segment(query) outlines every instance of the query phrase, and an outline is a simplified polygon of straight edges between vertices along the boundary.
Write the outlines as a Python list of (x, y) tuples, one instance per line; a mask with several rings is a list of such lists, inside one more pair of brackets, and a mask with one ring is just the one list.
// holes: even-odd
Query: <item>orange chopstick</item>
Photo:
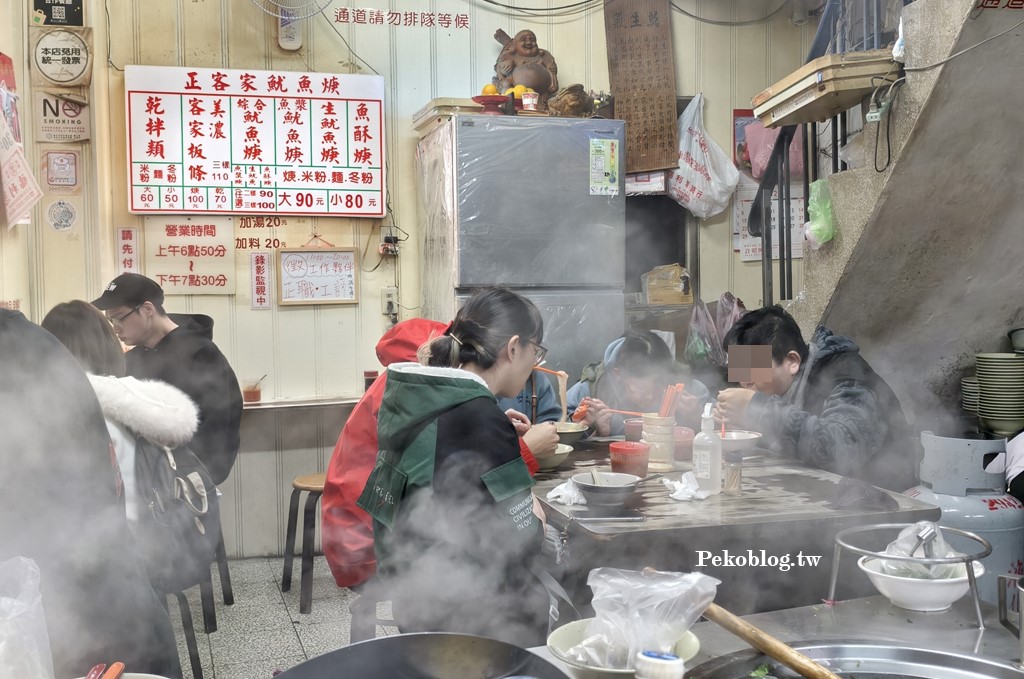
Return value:
[(632, 411), (619, 410), (615, 409), (607, 409), (609, 412), (638, 417), (643, 417), (644, 413)]
[(534, 369), (535, 370), (554, 375), (568, 375), (563, 371), (557, 371), (553, 370), (540, 366), (535, 366)]

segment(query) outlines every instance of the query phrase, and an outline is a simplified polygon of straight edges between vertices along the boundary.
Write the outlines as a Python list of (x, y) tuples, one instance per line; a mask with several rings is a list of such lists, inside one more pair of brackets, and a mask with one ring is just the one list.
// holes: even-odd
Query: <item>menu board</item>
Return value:
[(358, 260), (355, 248), (290, 248), (279, 250), (278, 293), (278, 304), (283, 305), (320, 304), (354, 304), (358, 302)]
[(611, 91), (615, 94), (614, 108), (615, 118), (626, 121), (626, 173), (633, 173), (672, 169), (678, 166), (678, 140), (675, 80), (669, 0), (606, 0), (604, 7), (605, 30)]
[(383, 81), (381, 76), (175, 67), (125, 66), (130, 211), (134, 213), (180, 213), (287, 214), (318, 216), (378, 217), (385, 215)]

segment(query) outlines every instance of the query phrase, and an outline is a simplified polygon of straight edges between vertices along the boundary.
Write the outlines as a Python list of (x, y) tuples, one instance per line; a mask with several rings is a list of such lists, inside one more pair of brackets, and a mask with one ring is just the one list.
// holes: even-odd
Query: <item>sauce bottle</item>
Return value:
[(712, 494), (722, 493), (722, 444), (721, 439), (715, 430), (712, 412), (712, 404), (708, 403), (705, 407), (701, 425), (701, 432), (696, 435), (693, 442), (693, 472), (696, 478), (699, 488)]

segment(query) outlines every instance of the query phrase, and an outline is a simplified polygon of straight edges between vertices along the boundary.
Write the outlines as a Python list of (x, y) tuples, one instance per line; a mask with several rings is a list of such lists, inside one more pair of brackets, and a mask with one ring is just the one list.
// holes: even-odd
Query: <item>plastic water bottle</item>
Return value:
[(716, 433), (712, 411), (712, 404), (708, 403), (705, 407), (701, 425), (701, 432), (696, 435), (693, 442), (693, 472), (696, 478), (699, 488), (712, 494), (722, 493), (722, 442), (720, 436)]

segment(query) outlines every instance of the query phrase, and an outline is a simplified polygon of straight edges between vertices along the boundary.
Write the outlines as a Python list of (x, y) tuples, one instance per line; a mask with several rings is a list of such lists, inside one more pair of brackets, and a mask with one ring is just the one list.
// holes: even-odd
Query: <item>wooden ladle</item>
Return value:
[(815, 661), (772, 636), (712, 602), (704, 612), (704, 617), (714, 622), (759, 650), (808, 679), (840, 679), (840, 677)]

